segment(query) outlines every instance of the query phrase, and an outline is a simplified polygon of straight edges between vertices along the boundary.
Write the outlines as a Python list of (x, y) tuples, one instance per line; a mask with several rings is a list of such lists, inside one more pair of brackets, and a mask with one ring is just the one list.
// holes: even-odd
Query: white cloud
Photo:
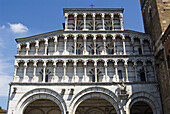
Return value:
[(16, 24), (14, 24), (8, 23), (11, 29), (14, 33), (24, 33), (28, 31), (29, 29), (27, 27), (20, 23)]
[(5, 24), (4, 26), (3, 24), (1, 27), (0, 25), (0, 30), (2, 30), (6, 28)]
[(4, 61), (0, 60), (0, 96), (8, 96), (9, 88), (9, 83), (12, 81), (13, 77), (11, 76), (10, 75), (11, 70), (13, 73), (13, 65), (8, 62), (4, 60), (2, 60)]
[(1, 37), (0, 38), (0, 48), (4, 48), (4, 46), (5, 48), (4, 43)]

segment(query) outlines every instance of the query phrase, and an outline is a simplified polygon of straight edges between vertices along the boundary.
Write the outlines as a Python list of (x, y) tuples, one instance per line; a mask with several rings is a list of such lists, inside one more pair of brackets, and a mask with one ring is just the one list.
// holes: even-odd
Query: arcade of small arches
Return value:
[(65, 30), (123, 30), (123, 14), (121, 13), (65, 13)]
[(149, 82), (156, 81), (155, 72), (155, 68), (154, 63), (151, 59), (150, 61), (149, 59), (145, 61), (141, 60), (137, 60), (135, 61), (131, 60), (117, 59), (118, 60), (110, 59), (106, 60), (100, 59), (94, 60), (90, 59), (84, 60), (70, 60), (72, 59), (66, 60), (51, 60), (47, 59), (49, 60), (17, 60), (15, 64), (14, 81), (15, 82), (118, 82), (122, 81), (127, 82), (134, 82), (147, 81)]
[[(90, 88), (88, 89), (95, 90), (97, 91), (95, 92), (91, 92), (89, 93), (84, 90), (83, 94), (80, 94), (78, 98), (75, 95), (71, 101), (72, 105), (66, 105), (66, 102), (62, 102), (63, 105), (61, 105), (61, 101), (57, 98), (51, 98), (50, 93), (46, 94), (43, 94), (51, 91), (49, 90), (44, 91), (43, 89), (39, 89), (42, 91), (37, 91), (33, 90), (31, 93), (33, 94), (27, 97), (23, 97), (20, 101), (26, 101), (17, 105), (17, 109), (19, 109), (19, 111), (23, 111), (23, 114), (36, 114), (34, 113), (43, 114), (93, 114), (142, 114), (158, 114), (162, 110), (161, 109), (157, 100), (153, 96), (148, 93), (144, 92), (145, 93), (134, 93), (130, 96), (138, 95), (132, 99), (128, 99), (127, 102), (123, 102), (126, 104), (123, 104), (119, 100), (115, 95), (115, 97), (110, 94), (115, 94), (111, 92), (109, 93), (108, 89), (96, 88)], [(35, 92), (38, 93), (42, 92), (41, 93), (34, 96)], [(100, 92), (96, 90), (98, 89), (103, 91), (103, 92)], [(124, 105), (128, 108), (123, 108), (123, 105)], [(102, 93), (105, 92), (103, 90), (107, 93)]]
[(148, 37), (144, 38), (143, 37), (141, 38), (133, 36), (117, 34), (118, 35), (100, 35), (102, 34), (96, 35), (90, 35), (92, 34), (86, 35), (73, 35), (67, 34), (69, 35), (62, 35), (50, 37), (32, 41), (18, 43), (17, 48), (18, 52), (17, 55), (149, 55), (153, 54), (152, 44), (150, 39)]

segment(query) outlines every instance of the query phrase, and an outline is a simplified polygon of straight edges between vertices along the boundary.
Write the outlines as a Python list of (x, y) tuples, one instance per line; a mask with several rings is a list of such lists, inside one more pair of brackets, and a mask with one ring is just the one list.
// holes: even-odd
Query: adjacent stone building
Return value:
[(170, 51), (170, 44), (169, 46), (170, 40), (169, 36), (170, 32), (170, 27), (168, 27), (170, 23), (170, 0), (141, 0), (141, 8), (143, 16), (145, 31), (146, 33), (150, 34), (153, 41), (154, 48), (154, 52), (156, 64), (156, 68), (158, 80), (160, 87), (161, 95), (162, 99), (162, 103), (164, 111), (165, 114), (169, 114), (170, 110), (170, 75), (169, 71), (170, 67), (170, 57), (169, 59)]
[(15, 58), (15, 66), (14, 79), (10, 85), (10, 89), (8, 109), (8, 114), (135, 114), (139, 113), (146, 114), (162, 114), (161, 100), (157, 80), (155, 68), (155, 61), (153, 51), (152, 38), (147, 34), (123, 29), (123, 9), (64, 9), (65, 23), (64, 30), (60, 30), (33, 36), (29, 37), (16, 39), (18, 52)]

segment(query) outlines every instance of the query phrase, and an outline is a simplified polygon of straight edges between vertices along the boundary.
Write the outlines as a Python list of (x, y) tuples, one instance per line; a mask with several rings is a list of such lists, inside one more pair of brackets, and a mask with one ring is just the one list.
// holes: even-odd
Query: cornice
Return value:
[[(47, 83), (49, 82), (43, 83), (41, 82), (37, 83), (33, 82), (35, 83), (28, 82), (30, 83), (22, 82), (12, 82), (8, 85), (23, 85), (21, 86), (26, 85), (45, 85), (43, 86), (48, 85), (66, 85), (64, 86), (73, 85), (85, 85), (89, 86), (90, 85), (95, 85), (93, 86), (98, 85), (100, 86), (105, 85), (110, 85), (108, 86), (113, 85), (117, 86), (117, 84), (121, 84), (123, 82), (99, 82), (95, 83), (89, 82), (78, 82), (74, 83), (76, 82), (68, 83), (64, 82), (52, 83)], [(155, 84), (153, 85), (157, 84), (158, 84), (158, 83), (154, 81), (155, 82), (124, 82), (124, 84), (129, 85), (140, 84), (138, 85), (149, 84)]]
[(108, 30), (100, 31), (95, 31), (91, 30), (85, 31), (80, 30), (82, 31), (75, 30), (77, 31), (72, 31), (74, 30), (70, 31), (58, 30), (56, 31), (54, 31), (40, 34), (27, 37), (22, 38), (18, 38), (14, 39), (17, 41), (15, 42), (27, 41), (25, 40), (35, 39), (35, 40), (39, 38), (44, 38), (42, 37), (46, 38), (44, 37), (50, 37), (50, 34), (52, 36), (53, 35), (59, 34), (58, 35), (62, 34), (60, 35), (65, 34), (74, 34), (72, 33), (79, 34), (85, 34), (83, 33), (88, 34), (90, 34), (95, 33), (93, 34), (97, 33), (101, 34), (102, 33), (107, 33), (105, 34), (109, 33), (107, 34), (114, 33), (112, 34), (117, 33), (130, 33), (134, 34), (141, 35), (145, 36), (150, 37), (150, 35), (145, 33), (134, 31), (130, 30), (126, 30), (120, 31), (122, 30), (118, 31), (106, 31)]
[(123, 13), (124, 9), (125, 8), (63, 8), (63, 13), (65, 13), (67, 11), (122, 11)]

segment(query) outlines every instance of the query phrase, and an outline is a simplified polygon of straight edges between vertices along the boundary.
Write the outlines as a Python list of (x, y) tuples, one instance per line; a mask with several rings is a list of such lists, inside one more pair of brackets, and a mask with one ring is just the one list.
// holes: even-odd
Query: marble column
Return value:
[(24, 77), (26, 77), (27, 65), (27, 63), (24, 63)]
[(107, 54), (106, 49), (106, 36), (104, 36), (103, 39), (104, 52), (104, 56), (105, 55)]
[(26, 44), (26, 55), (30, 54), (29, 53), (30, 47), (30, 43), (28, 41)]
[(35, 46), (36, 50), (35, 51), (35, 55), (38, 55), (39, 45), (39, 41), (37, 40), (38, 41), (34, 41), (36, 42)]
[(66, 62), (64, 62), (63, 65), (64, 68), (64, 72), (63, 81), (67, 80), (66, 79)]
[(143, 46), (143, 42), (144, 41), (140, 40), (140, 44), (142, 52), (143, 55), (144, 53)]
[(113, 43), (114, 47), (114, 55), (118, 54), (116, 52), (116, 45), (115, 40), (116, 42), (115, 38), (112, 38)]
[(96, 37), (95, 35), (93, 39), (94, 47), (94, 55), (96, 55)]
[(76, 55), (76, 52), (77, 48), (76, 50), (77, 46), (77, 37), (75, 35), (74, 40), (74, 55)]
[(46, 62), (44, 62), (43, 67), (43, 78), (42, 82), (46, 83), (45, 82), (46, 72)]
[(36, 61), (33, 66), (34, 68), (33, 75), (35, 78), (36, 75), (36, 71), (37, 65)]
[(77, 63), (75, 61), (73, 65), (74, 69), (74, 76), (73, 79), (75, 83), (76, 77), (76, 71)]
[(65, 35), (64, 40), (64, 50), (63, 55), (67, 55), (67, 37)]
[(103, 26), (102, 30), (105, 30), (105, 21), (104, 23), (105, 14), (103, 13), (101, 14), (102, 20), (102, 26)]
[(128, 79), (128, 64), (126, 63), (124, 64), (125, 70), (126, 82), (130, 81)]
[(83, 55), (87, 55), (86, 44), (87, 39), (85, 38), (88, 36), (84, 36), (83, 41), (84, 39), (84, 46)]
[(25, 62), (24, 65), (24, 73), (23, 78), (23, 82), (28, 82), (28, 78), (27, 80), (28, 77), (26, 76), (27, 68), (27, 62)]
[(83, 13), (84, 26), (84, 29), (82, 30), (89, 30), (87, 29), (86, 28), (86, 18), (87, 14), (85, 13)]
[(68, 27), (68, 15), (70, 14), (66, 13), (65, 14), (65, 30), (69, 30)]
[(95, 30), (95, 25), (96, 27), (95, 22), (95, 15), (97, 14), (93, 13), (92, 12), (93, 24), (93, 30)]
[(97, 62), (95, 61), (94, 65), (95, 77), (95, 82), (97, 82)]
[(55, 40), (54, 38), (54, 55), (58, 54), (57, 53), (57, 44), (58, 44), (57, 40), (58, 40), (57, 36), (54, 36)]
[(117, 82), (119, 78), (118, 75), (118, 68), (116, 67), (118, 67), (117, 63), (114, 64), (115, 70), (115, 77)]
[[(153, 81), (157, 81), (157, 78), (155, 65), (154, 63), (152, 66), (155, 78), (155, 80)], [(152, 61), (152, 63), (153, 63), (153, 62)]]
[(87, 62), (84, 62), (84, 82), (86, 82), (86, 75), (87, 77), (86, 71), (87, 73), (87, 67), (86, 69), (87, 65)]
[(147, 74), (147, 68), (146, 70), (147, 65), (145, 64), (143, 65), (144, 69), (146, 82), (148, 81)]
[(120, 17), (120, 22), (121, 30), (123, 30), (123, 14), (121, 14)]
[(44, 55), (45, 55), (49, 54), (47, 53), (48, 49), (48, 39), (45, 39), (45, 50)]
[(112, 30), (114, 30), (114, 14), (112, 13), (110, 14), (111, 18)]
[(56, 75), (56, 63), (54, 61), (53, 66), (53, 77), (57, 76)]
[(17, 44), (17, 55), (19, 55), (21, 50), (21, 45), (19, 44)]
[(138, 81), (137, 72), (137, 64), (134, 64), (134, 69), (135, 73), (136, 83)]
[(107, 81), (107, 63), (106, 61), (104, 65), (105, 71), (105, 81)]
[(125, 40), (124, 35), (122, 39), (123, 47), (123, 54), (126, 55), (126, 51)]
[(79, 14), (75, 13), (74, 14), (75, 27), (74, 30), (78, 29), (77, 28), (77, 15)]
[(18, 66), (19, 65), (14, 65), (14, 77), (16, 77)]

